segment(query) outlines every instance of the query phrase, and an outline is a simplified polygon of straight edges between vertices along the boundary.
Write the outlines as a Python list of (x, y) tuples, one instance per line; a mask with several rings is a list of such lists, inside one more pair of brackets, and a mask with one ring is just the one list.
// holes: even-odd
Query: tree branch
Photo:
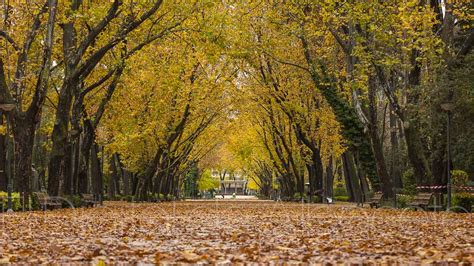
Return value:
[(28, 53), (34, 40), (35, 40), (41, 24), (41, 17), (48, 9), (49, 1), (47, 0), (38, 14), (35, 16), (34, 21), (28, 34), (23, 47), (17, 61), (17, 68), (15, 74), (15, 81), (13, 84), (13, 91), (20, 85), (19, 83), (22, 79), (24, 75), (25, 71), (25, 64), (28, 60)]
[(11, 95), (6, 81), (6, 77), (4, 69), (4, 64), (2, 58), (0, 58), (0, 102), (3, 103), (13, 103), (13, 99)]
[(4, 38), (11, 44), (15, 51), (19, 51), (20, 49), (20, 48), (16, 43), (11, 36), (8, 35), (8, 33), (2, 30), (0, 30), (0, 37), (3, 37)]
[(51, 66), (52, 60), (51, 60), (53, 48), (54, 36), (54, 28), (56, 20), (57, 6), (58, 0), (47, 0), (48, 5), (49, 15), (48, 21), (46, 25), (46, 34), (44, 43), (43, 54), (43, 60), (40, 72), (37, 80), (35, 92), (33, 96), (33, 99), (29, 107), (28, 106), (27, 114), (31, 116), (35, 119), (35, 123), (39, 121), (39, 115), (44, 102), (47, 91), (50, 73), (51, 73)]
[(90, 92), (104, 83), (112, 77), (113, 75), (117, 70), (115, 68), (111, 70), (105, 75), (100, 79), (84, 89), (81, 93), (81, 97), (83, 97)]
[(107, 26), (110, 22), (120, 14), (119, 7), (124, 3), (120, 0), (114, 0), (114, 1), (108, 11), (106, 16), (93, 27), (89, 32), (86, 38), (82, 42), (79, 46), (77, 50), (77, 54), (75, 59), (75, 63), (79, 62), (82, 57), (87, 49), (94, 41), (97, 37)]

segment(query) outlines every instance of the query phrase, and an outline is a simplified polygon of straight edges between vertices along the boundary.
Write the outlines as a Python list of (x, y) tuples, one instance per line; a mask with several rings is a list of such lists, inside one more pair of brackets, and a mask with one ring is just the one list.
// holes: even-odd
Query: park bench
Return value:
[(420, 208), (424, 210), (425, 210), (428, 208), (432, 198), (434, 194), (432, 193), (418, 193), (414, 198), (412, 202), (408, 205), (411, 207), (416, 208), (414, 209)]
[(87, 207), (94, 207), (95, 205), (100, 203), (97, 199), (96, 201), (93, 194), (82, 194), (81, 200), (83, 204)]
[(42, 210), (44, 211), (47, 209), (52, 209), (61, 208), (62, 206), (62, 202), (61, 204), (60, 200), (50, 197), (47, 193), (43, 192), (35, 192), (33, 193), (37, 198), (39, 203)]
[(373, 196), (369, 199), (368, 203), (370, 207), (371, 208), (378, 208), (381, 204), (383, 197), (383, 193), (381, 192), (375, 192)]

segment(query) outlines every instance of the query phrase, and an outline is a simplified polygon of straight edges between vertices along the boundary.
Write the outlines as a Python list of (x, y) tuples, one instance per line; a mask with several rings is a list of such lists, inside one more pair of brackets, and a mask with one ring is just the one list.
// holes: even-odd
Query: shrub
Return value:
[(133, 195), (124, 195), (122, 198), (124, 201), (131, 202), (133, 201)]
[(473, 211), (471, 207), (474, 205), (474, 194), (466, 193), (456, 193), (455, 195), (454, 193), (452, 205), (453, 207), (453, 211), (461, 212), (465, 212), (466, 211), (471, 212)]
[(335, 201), (348, 202), (349, 200), (349, 196), (335, 196), (334, 199)]
[(312, 199), (312, 203), (322, 203), (322, 197), (318, 195), (313, 195), (311, 201)]
[(346, 189), (341, 185), (342, 186), (337, 185), (339, 186), (334, 187), (333, 192), (334, 197), (343, 196), (348, 196)]
[(407, 208), (409, 204), (413, 199), (413, 196), (411, 195), (397, 195), (396, 198), (397, 208)]
[[(12, 207), (13, 211), (17, 211), (21, 210), (20, 195), (19, 193), (12, 193)], [(6, 211), (8, 207), (8, 194), (9, 193), (0, 191), (0, 198), (3, 198), (3, 202), (1, 199), (0, 202), (0, 206), (0, 213), (3, 209), (3, 211)]]
[(469, 180), (469, 176), (468, 175), (465, 171), (459, 170), (453, 170), (451, 171), (452, 181), (452, 185), (457, 186), (466, 186)]
[(40, 210), (41, 208), (40, 204), (38, 200), (37, 196), (34, 195), (34, 193), (31, 197), (31, 209), (34, 210)]
[(303, 193), (304, 194), (297, 192), (296, 192), (293, 197), (295, 199), (301, 200), (303, 198), (305, 201), (307, 198), (307, 196)]
[(403, 194), (409, 195), (413, 195), (417, 194), (416, 185), (416, 183), (413, 169), (408, 169), (408, 170), (404, 172), (402, 176), (403, 188)]
[[(78, 195), (67, 195), (63, 197), (66, 199), (64, 200), (63, 198), (61, 201), (63, 209), (64, 208), (71, 208), (73, 206), (74, 208), (78, 208), (82, 206), (82, 201), (80, 196)], [(71, 205), (72, 203), (72, 206)]]

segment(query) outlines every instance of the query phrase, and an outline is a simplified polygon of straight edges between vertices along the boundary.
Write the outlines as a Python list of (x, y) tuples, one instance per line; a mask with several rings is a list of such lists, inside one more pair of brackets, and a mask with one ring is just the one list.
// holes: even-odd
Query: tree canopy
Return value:
[[(472, 4), (467, 1), (315, 1), (81, 1), (34, 0), (30, 1), (3, 1), (0, 34), (0, 102), (2, 106), (1, 169), (7, 169), (9, 160), (14, 165), (0, 174), (0, 191), (7, 189), (7, 172), (13, 177), (14, 190), (28, 194), (43, 187), (52, 195), (72, 195), (90, 192), (100, 196), (132, 195), (141, 200), (151, 200), (163, 195), (181, 196), (186, 174), (197, 165), (203, 180), (198, 184), (204, 191), (214, 187), (206, 170), (242, 171), (264, 198), (277, 191), (287, 199), (307, 197), (323, 199), (332, 196), (335, 183), (344, 183), (349, 199), (361, 203), (374, 191), (382, 191), (388, 199), (405, 186), (402, 176), (412, 173), (409, 178), (418, 186), (446, 185), (449, 170), (464, 170), (472, 181), (474, 177), (474, 128)], [(445, 103), (450, 103), (452, 157), (447, 156), (447, 133)], [(33, 163), (40, 174), (36, 180), (30, 169)]]

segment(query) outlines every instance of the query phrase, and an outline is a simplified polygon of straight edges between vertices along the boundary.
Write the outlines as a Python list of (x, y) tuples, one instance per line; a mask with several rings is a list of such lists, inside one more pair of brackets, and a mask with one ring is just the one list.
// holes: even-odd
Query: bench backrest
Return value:
[(34, 193), (38, 199), (39, 201), (44, 202), (48, 200), (49, 199), (49, 195), (47, 193), (39, 192), (34, 192)]
[(429, 203), (433, 195), (433, 193), (419, 193), (415, 196), (414, 201), (414, 202)]
[(92, 200), (90, 201), (94, 200), (94, 195), (92, 194), (82, 194), (82, 198), (85, 200)]
[(371, 200), (378, 201), (382, 199), (383, 197), (383, 193), (379, 192), (377, 192), (372, 196)]

